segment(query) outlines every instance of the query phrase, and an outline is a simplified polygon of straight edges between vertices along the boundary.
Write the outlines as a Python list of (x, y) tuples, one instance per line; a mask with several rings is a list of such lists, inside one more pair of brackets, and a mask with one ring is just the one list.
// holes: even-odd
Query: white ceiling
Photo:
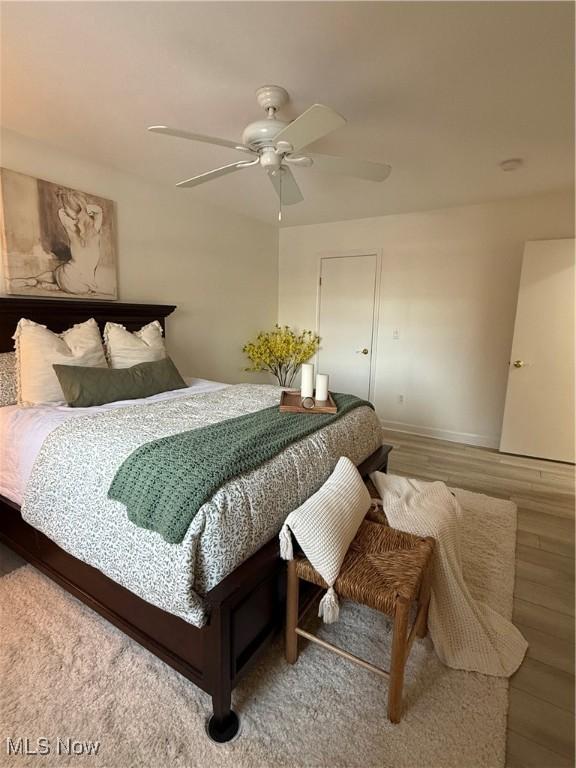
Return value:
[[(267, 82), (287, 87), (293, 99), (284, 114), (292, 118), (316, 101), (330, 105), (347, 117), (349, 124), (315, 145), (315, 150), (391, 163), (392, 176), (381, 184), (329, 176), (312, 169), (294, 169), (306, 201), (285, 210), (284, 225), (309, 223), (471, 203), (571, 186), (573, 179), (574, 5), (570, 2), (389, 3), (385, 2), (217, 2), (5, 2), (2, 6), (2, 123), (7, 127), (73, 153), (166, 185), (243, 157), (231, 150), (149, 134), (144, 127), (159, 123), (238, 140), (246, 123), (260, 117), (253, 90)], [(263, 171), (257, 167), (181, 193), (274, 223), (277, 200)], [(526, 159), (524, 169), (504, 174), (497, 165), (502, 159), (520, 156)]]

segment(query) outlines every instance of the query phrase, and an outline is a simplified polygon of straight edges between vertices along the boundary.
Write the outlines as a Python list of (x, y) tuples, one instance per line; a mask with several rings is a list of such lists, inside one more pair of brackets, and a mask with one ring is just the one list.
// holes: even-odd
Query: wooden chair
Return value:
[[(334, 587), (339, 596), (370, 607), (391, 616), (394, 620), (390, 670), (385, 670), (326, 641), (299, 627), (299, 594), (300, 580), (325, 588), (328, 586), (304, 556), (297, 556), (288, 563), (286, 643), (285, 652), (287, 661), (293, 665), (298, 659), (298, 636), (303, 637), (369, 670), (389, 679), (388, 704), (388, 719), (394, 723), (400, 722), (402, 711), (402, 696), (405, 664), (415, 636), (424, 637), (427, 633), (427, 616), (430, 597), (430, 580), (434, 540), (398, 531), (380, 523), (364, 520), (350, 547)], [(412, 604), (416, 604), (415, 620), (409, 631), (410, 615)]]

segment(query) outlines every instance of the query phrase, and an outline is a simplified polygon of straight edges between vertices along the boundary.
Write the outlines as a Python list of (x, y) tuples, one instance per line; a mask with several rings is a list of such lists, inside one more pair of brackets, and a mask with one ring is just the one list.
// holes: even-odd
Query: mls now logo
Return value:
[(31, 739), (27, 737), (11, 738), (7, 737), (6, 740), (6, 752), (8, 756), (14, 756), (19, 755), (24, 756), (37, 755), (44, 756), (52, 754), (60, 755), (87, 756), (97, 755), (100, 747), (100, 742), (96, 741), (80, 741), (69, 738), (52, 740), (46, 737), (40, 737), (36, 739)]

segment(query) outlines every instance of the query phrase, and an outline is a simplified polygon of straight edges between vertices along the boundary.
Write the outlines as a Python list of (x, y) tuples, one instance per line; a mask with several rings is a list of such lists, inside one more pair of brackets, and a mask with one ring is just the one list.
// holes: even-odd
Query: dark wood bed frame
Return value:
[[(93, 567), (73, 557), (21, 518), (19, 505), (0, 495), (0, 540), (68, 591), (206, 692), (212, 697), (213, 713), (208, 724), (208, 734), (218, 742), (228, 741), (238, 732), (239, 721), (231, 706), (232, 689), (257, 660), (265, 647), (282, 625), (285, 599), (285, 569), (279, 557), (277, 537), (270, 541), (206, 594), (210, 620), (203, 628), (199, 628), (146, 602)], [(25, 317), (45, 325), (58, 333), (93, 316), (101, 327), (108, 321), (123, 323), (129, 330), (136, 330), (146, 323), (158, 319), (164, 327), (166, 317), (174, 311), (175, 306), (163, 305), (0, 297), (0, 353), (13, 349), (12, 337), (19, 319)], [(383, 446), (358, 467), (364, 476), (375, 470), (386, 471), (389, 446)]]

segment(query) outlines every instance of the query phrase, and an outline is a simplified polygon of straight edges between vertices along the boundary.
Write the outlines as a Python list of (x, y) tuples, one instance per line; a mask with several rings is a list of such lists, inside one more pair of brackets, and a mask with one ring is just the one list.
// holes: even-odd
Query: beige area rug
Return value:
[[(400, 725), (391, 725), (386, 718), (387, 685), (380, 678), (312, 645), (305, 646), (294, 668), (284, 662), (280, 640), (272, 646), (255, 671), (234, 691), (234, 706), (242, 721), (241, 737), (228, 745), (216, 746), (205, 737), (204, 724), (211, 705), (208, 696), (28, 565), (0, 578), (0, 766), (95, 766), (113, 768), (205, 767), (328, 766), (395, 768), (494, 768), (504, 766), (508, 681), (449, 669), (439, 663), (428, 640), (415, 642), (407, 667), (404, 717)], [(475, 594), (509, 617), (512, 609), (516, 515), (495, 500), (487, 508), (471, 493), (465, 510), (466, 574)], [(338, 623), (322, 629), (323, 634), (378, 663), (387, 665), (391, 626), (380, 614), (345, 603)], [(7, 739), (28, 738), (32, 749), (40, 736), (49, 739), (50, 755), (40, 756), (7, 755)], [(82, 758), (55, 753), (57, 740), (100, 741), (98, 755)]]

